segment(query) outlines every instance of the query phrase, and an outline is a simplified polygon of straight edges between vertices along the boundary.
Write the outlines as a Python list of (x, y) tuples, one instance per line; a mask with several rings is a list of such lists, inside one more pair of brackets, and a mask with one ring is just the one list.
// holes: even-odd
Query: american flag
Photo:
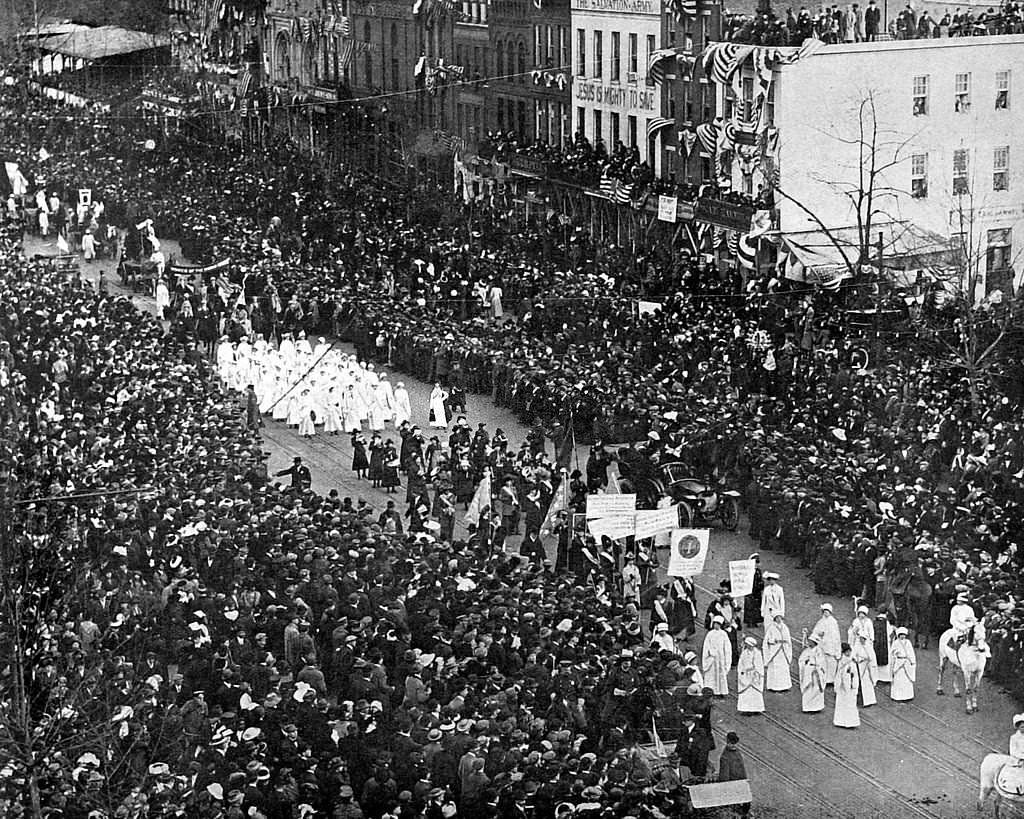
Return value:
[(619, 180), (615, 192), (615, 201), (620, 204), (627, 204), (631, 201), (634, 185)]
[(603, 175), (600, 182), (600, 187), (601, 193), (611, 199), (614, 199), (616, 189), (618, 184), (618, 180), (607, 175)]
[(678, 50), (669, 48), (670, 49), (660, 49), (651, 53), (648, 59), (648, 76), (654, 83), (661, 83), (664, 81), (666, 72), (664, 66), (665, 61), (675, 56)]
[(343, 40), (341, 51), (339, 55), (339, 65), (342, 71), (343, 70), (347, 69), (351, 63), (354, 52), (354, 41), (347, 38)]
[(696, 18), (698, 11), (698, 5), (697, 0), (670, 0), (669, 5), (670, 10), (677, 20), (681, 20), (685, 17), (691, 18)]
[(654, 135), (664, 128), (673, 124), (674, 120), (663, 117), (656, 117), (648, 121), (646, 130), (648, 141)]
[(733, 75), (746, 59), (755, 51), (756, 47), (748, 45), (729, 42), (716, 42), (708, 46), (703, 55), (703, 75), (722, 85), (728, 85)]

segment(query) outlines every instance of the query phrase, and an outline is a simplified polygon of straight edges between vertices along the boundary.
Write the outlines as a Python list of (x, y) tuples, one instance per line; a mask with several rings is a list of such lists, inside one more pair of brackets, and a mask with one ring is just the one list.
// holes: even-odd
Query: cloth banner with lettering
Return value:
[(640, 317), (653, 314), (664, 307), (661, 302), (656, 302), (639, 300), (637, 303), (638, 315)]
[(596, 493), (587, 495), (586, 510), (586, 516), (588, 520), (601, 518), (622, 517), (628, 517), (631, 521), (635, 517), (636, 507), (636, 494), (610, 494)]
[(735, 597), (752, 595), (754, 577), (756, 566), (756, 560), (736, 560), (729, 562), (729, 574), (731, 594)]
[(651, 537), (662, 532), (670, 531), (678, 526), (678, 504), (674, 504), (666, 508), (651, 510), (637, 510), (635, 522), (635, 537), (639, 539)]
[(177, 275), (202, 275), (204, 276), (220, 272), (227, 269), (230, 264), (230, 258), (226, 258), (217, 262), (203, 266), (191, 266), (169, 265), (167, 269), (169, 273)]
[(632, 515), (591, 519), (587, 521), (587, 526), (590, 532), (599, 543), (603, 536), (613, 540), (619, 540), (634, 536), (634, 520)]
[(677, 528), (672, 531), (670, 541), (670, 556), (667, 575), (673, 577), (689, 577), (698, 575), (703, 572), (709, 547), (709, 541), (710, 529), (681, 529)]
[(677, 212), (678, 198), (673, 196), (659, 195), (658, 200), (658, 220), (673, 223), (677, 222)]

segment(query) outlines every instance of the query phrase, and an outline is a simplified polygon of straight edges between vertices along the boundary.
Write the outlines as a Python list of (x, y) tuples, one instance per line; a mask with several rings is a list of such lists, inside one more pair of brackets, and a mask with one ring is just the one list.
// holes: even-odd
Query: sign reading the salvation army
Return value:
[(735, 597), (752, 595), (754, 577), (756, 566), (756, 560), (737, 560), (729, 562), (729, 569), (731, 594)]
[(707, 557), (710, 529), (683, 529), (677, 528), (672, 531), (670, 542), (670, 557), (667, 572), (668, 576), (677, 577), (689, 577), (702, 574)]

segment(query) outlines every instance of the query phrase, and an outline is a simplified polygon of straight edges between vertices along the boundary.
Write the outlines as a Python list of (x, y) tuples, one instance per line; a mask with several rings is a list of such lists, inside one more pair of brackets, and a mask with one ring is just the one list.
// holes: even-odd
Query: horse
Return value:
[(922, 574), (910, 571), (897, 578), (890, 578), (885, 585), (886, 592), (885, 598), (877, 603), (877, 609), (881, 612), (887, 612), (896, 623), (905, 624), (912, 633), (914, 648), (928, 649), (932, 618), (932, 603), (933, 587)]
[[(940, 638), (939, 647), (940, 656), (936, 691), (937, 695), (944, 695), (943, 678), (947, 663), (952, 665), (962, 673), (964, 681), (966, 714), (972, 714), (978, 710), (977, 691), (984, 673), (990, 651), (985, 639), (983, 627), (979, 623), (968, 631), (966, 639), (961, 643), (958, 633), (952, 628), (946, 630)], [(959, 685), (954, 671), (953, 684), (955, 698), (960, 696)]]
[(994, 816), (999, 819), (1000, 814), (1000, 806), (1003, 799), (1016, 804), (1024, 804), (1024, 770), (1014, 765), (1014, 758), (1004, 754), (990, 753), (985, 756), (980, 767), (980, 783), (977, 810), (981, 811), (988, 796), (992, 794), (994, 801)]

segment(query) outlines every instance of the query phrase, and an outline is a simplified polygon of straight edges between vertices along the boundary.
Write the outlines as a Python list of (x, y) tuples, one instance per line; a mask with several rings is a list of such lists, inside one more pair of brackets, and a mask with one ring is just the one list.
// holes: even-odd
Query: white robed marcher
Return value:
[(226, 336), (219, 341), (216, 351), (217, 372), (218, 376), (224, 384), (229, 383), (234, 362), (235, 355), (233, 346)]
[(90, 230), (86, 230), (83, 234), (81, 241), (81, 247), (84, 260), (89, 261), (95, 259), (96, 251), (96, 247), (95, 238)]
[(387, 373), (381, 371), (379, 385), (381, 391), (385, 398), (385, 421), (390, 421), (394, 418), (395, 410), (395, 396), (394, 389), (388, 377)]
[(712, 620), (712, 629), (706, 635), (702, 647), (701, 666), (704, 678), (704, 686), (710, 688), (716, 696), (724, 696), (729, 693), (728, 682), (728, 675), (732, 662), (732, 647), (728, 635), (721, 629), (725, 619), (717, 614)]
[(503, 310), (502, 299), (503, 293), (502, 288), (496, 283), (492, 283), (487, 292), (487, 299), (491, 314), (491, 318), (496, 319), (503, 319)]
[(394, 424), (396, 429), (400, 427), (402, 423), (410, 422), (412, 413), (411, 408), (410, 396), (403, 382), (399, 381), (395, 386), (394, 395)]
[(737, 712), (745, 714), (762, 713), (765, 709), (763, 693), (765, 682), (765, 668), (763, 656), (757, 645), (757, 641), (752, 637), (746, 637), (739, 659), (737, 667), (737, 687), (738, 691), (737, 706)]
[(158, 318), (163, 319), (167, 316), (166, 310), (171, 306), (171, 300), (167, 282), (163, 279), (158, 279), (155, 286), (155, 299)]
[(786, 616), (784, 589), (778, 584), (779, 574), (767, 571), (764, 575), (765, 585), (762, 592), (761, 605), (761, 616), (765, 624), (771, 623), (776, 615)]
[(387, 398), (380, 386), (379, 382), (372, 385), (368, 395), (368, 422), (370, 430), (376, 432), (383, 432), (388, 411), (387, 402)]
[(340, 405), (341, 414), (345, 433), (348, 434), (361, 430), (362, 412), (362, 401), (356, 393), (353, 385), (350, 385), (343, 393), (341, 398)]
[(890, 698), (895, 701), (908, 701), (913, 699), (915, 695), (916, 671), (916, 654), (912, 645), (908, 638), (908, 630), (904, 627), (896, 628), (896, 635), (890, 647), (890, 661), (891, 677)]
[(284, 333), (279, 344), (279, 355), (287, 367), (293, 366), (296, 355), (296, 349), (290, 333)]
[(299, 331), (298, 338), (295, 342), (295, 349), (298, 354), (302, 354), (308, 356), (312, 356), (312, 348), (310, 343), (308, 340), (304, 331)]
[(792, 641), (790, 631), (783, 619), (782, 615), (776, 614), (774, 618), (766, 625), (763, 646), (763, 655), (765, 659), (766, 677), (765, 687), (769, 691), (788, 691), (793, 686), (790, 671), (793, 655)]
[(859, 727), (860, 720), (857, 702), (859, 675), (849, 651), (842, 653), (836, 672), (835, 683), (835, 691), (836, 695), (833, 722), (836, 727), (853, 728)]
[(303, 406), (305, 401), (299, 388), (295, 388), (289, 396), (287, 400), (287, 416), (286, 421), (289, 426), (295, 427), (299, 427), (302, 421), (303, 413)]
[(859, 677), (859, 687), (862, 705), (866, 707), (877, 703), (875, 688), (876, 679), (875, 674), (877, 666), (874, 649), (874, 628), (867, 607), (861, 605), (857, 611), (857, 615), (848, 630), (848, 641), (852, 650), (852, 658), (856, 666)]
[(281, 381), (281, 388), (273, 408), (272, 415), (273, 419), (278, 421), (287, 422), (289, 417), (289, 411), (291, 402), (295, 395), (295, 390), (291, 388), (290, 370), (282, 370)]
[(305, 390), (299, 403), (300, 409), (300, 415), (298, 429), (298, 435), (305, 437), (312, 437), (316, 432), (315, 425), (317, 421), (317, 407), (310, 390)]
[(822, 711), (825, 707), (825, 691), (826, 685), (825, 678), (824, 657), (814, 635), (805, 636), (805, 646), (798, 660), (798, 666), (802, 700), (802, 712), (807, 713), (814, 713)]
[(826, 685), (832, 684), (835, 680), (842, 643), (840, 631), (838, 623), (832, 614), (833, 608), (830, 603), (824, 603), (820, 606), (822, 614), (812, 631), (823, 656)]
[(325, 358), (333, 345), (327, 342), (324, 337), (319, 337), (317, 345), (313, 349), (312, 353), (314, 360), (319, 361)]
[(448, 425), (448, 419), (444, 402), (447, 397), (447, 393), (441, 388), (440, 384), (435, 384), (430, 396), (429, 403), (429, 427), (434, 428), (445, 429)]
[(343, 431), (343, 424), (340, 412), (339, 403), (339, 396), (335, 386), (329, 387), (323, 404), (324, 420), (324, 433), (337, 433)]

